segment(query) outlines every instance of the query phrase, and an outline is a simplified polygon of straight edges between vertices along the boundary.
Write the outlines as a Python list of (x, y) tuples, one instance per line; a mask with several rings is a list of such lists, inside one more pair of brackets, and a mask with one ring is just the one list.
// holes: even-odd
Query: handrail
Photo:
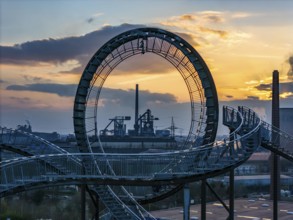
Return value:
[[(40, 137), (28, 132), (16, 129), (13, 129), (0, 126), (0, 129), (2, 133), (0, 135), (5, 135), (4, 132), (5, 131), (9, 132), (5, 134), (7, 134), (11, 135), (13, 133), (18, 133), (32, 139), (32, 141), (37, 142), (44, 144), (44, 146), (48, 146), (51, 148), (47, 150), (53, 150), (59, 153), (68, 154), (70, 153), (60, 147)], [(77, 158), (72, 157), (72, 158), (75, 162), (80, 163), (81, 161)], [(3, 141), (3, 136), (2, 139), (0, 142), (1, 143), (2, 141), (4, 145), (6, 143), (4, 142)], [(13, 144), (13, 142), (11, 143), (7, 143), (9, 144)], [(72, 155), (71, 153), (70, 155)]]

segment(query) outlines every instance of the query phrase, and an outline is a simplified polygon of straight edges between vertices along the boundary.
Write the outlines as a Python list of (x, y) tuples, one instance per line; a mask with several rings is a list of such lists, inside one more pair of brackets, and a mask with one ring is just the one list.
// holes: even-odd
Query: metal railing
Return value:
[[(171, 180), (175, 177), (180, 177), (192, 175), (202, 175), (208, 172), (215, 172), (237, 164), (242, 161), (245, 161), (254, 152), (248, 149), (250, 140), (254, 150), (259, 144), (259, 134), (258, 133), (260, 121), (255, 114), (244, 109), (244, 121), (247, 127), (243, 126), (237, 130), (239, 134), (233, 141), (228, 140), (199, 148), (166, 153), (146, 154), (95, 154), (91, 153), (87, 154), (68, 154), (70, 155), (58, 154), (42, 155), (19, 158), (8, 162), (6, 161), (1, 163), (2, 176), (1, 179), (1, 189), (18, 186), (25, 183), (29, 184), (29, 179), (33, 183), (38, 181), (42, 182), (47, 181), (62, 181), (68, 178), (91, 178), (103, 180), (108, 179), (119, 180), (136, 181), (139, 179), (143, 181), (154, 181), (163, 180), (161, 181)], [(72, 163), (71, 158), (88, 158), (87, 163), (87, 171), (85, 175), (83, 168), (76, 163)], [(66, 173), (61, 170), (57, 170), (41, 162), (50, 160), (50, 164), (54, 164), (67, 169)], [(172, 162), (176, 162), (177, 166), (167, 170), (164, 168)], [(233, 153), (228, 150), (231, 146), (235, 147)], [(251, 130), (246, 130), (248, 126)], [(255, 120), (250, 119), (255, 118)]]
[(261, 129), (261, 139), (262, 143), (261, 146), (268, 149), (293, 162), (293, 151), (288, 150), (293, 148), (293, 137), (287, 133), (282, 131), (276, 127), (269, 124), (263, 121), (262, 120)]

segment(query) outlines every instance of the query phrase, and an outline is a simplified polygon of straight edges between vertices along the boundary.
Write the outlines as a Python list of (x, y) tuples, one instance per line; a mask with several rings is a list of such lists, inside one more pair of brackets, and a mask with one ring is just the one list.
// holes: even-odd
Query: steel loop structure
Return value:
[[(185, 41), (175, 34), (156, 28), (141, 28), (122, 33), (109, 41), (98, 50), (87, 65), (82, 75), (76, 94), (74, 106), (74, 127), (79, 153), (70, 153), (59, 147), (45, 140), (27, 132), (0, 127), (0, 144), (1, 150), (12, 151), (20, 156), (0, 161), (0, 198), (20, 192), (44, 187), (67, 184), (88, 185), (90, 190), (98, 195), (109, 211), (109, 216), (115, 219), (156, 219), (141, 206), (142, 202), (157, 200), (170, 195), (187, 183), (207, 179), (231, 171), (243, 163), (261, 146), (293, 162), (293, 153), (286, 151), (281, 147), (293, 145), (293, 137), (261, 120), (255, 112), (246, 107), (239, 107), (235, 109), (227, 106), (223, 107), (223, 124), (230, 129), (230, 134), (221, 141), (215, 141), (218, 122), (218, 102), (216, 90), (212, 77), (204, 61), (194, 49)], [(100, 95), (104, 82), (117, 65), (128, 58), (137, 54), (153, 53), (167, 60), (176, 68), (183, 78), (189, 91), (191, 106), (191, 121), (189, 133), (182, 149), (161, 153), (105, 153), (103, 147), (99, 142), (97, 113)], [(131, 187), (144, 187), (145, 196), (141, 198), (132, 193)], [(151, 190), (153, 186), (161, 186), (161, 191), (155, 193)], [(99, 153), (93, 153), (92, 146), (99, 147)]]
[(125, 32), (115, 37), (103, 45), (95, 54), (91, 59), (83, 72), (76, 94), (74, 106), (74, 124), (75, 132), (78, 143), (81, 152), (89, 152), (86, 148), (91, 146), (88, 139), (89, 135), (98, 136), (98, 131), (97, 127), (99, 120), (97, 117), (97, 112), (99, 97), (104, 83), (109, 75), (119, 63), (133, 56), (148, 53), (153, 53), (167, 60), (178, 70), (185, 82), (190, 95), (191, 111), (191, 123), (189, 133), (186, 142), (191, 144), (190, 146), (196, 145), (200, 146), (214, 141), (216, 134), (218, 122), (218, 100), (215, 86), (210, 71), (202, 58), (192, 46), (180, 37), (170, 32), (155, 28), (141, 28)]

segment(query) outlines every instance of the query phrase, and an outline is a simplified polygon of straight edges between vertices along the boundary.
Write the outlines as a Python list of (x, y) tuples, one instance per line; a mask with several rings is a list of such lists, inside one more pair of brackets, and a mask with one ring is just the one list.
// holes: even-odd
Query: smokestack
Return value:
[(136, 84), (136, 88), (135, 99), (135, 123), (134, 125), (135, 135), (138, 135), (139, 126), (138, 123), (138, 114), (139, 114), (138, 112), (139, 108), (138, 110), (139, 102), (139, 86), (140, 85)]
[[(273, 201), (273, 219), (278, 219), (278, 201), (280, 197), (280, 171), (279, 158), (276, 153), (271, 152), (270, 160), (271, 166), (271, 175), (270, 196)], [(279, 72), (276, 70), (273, 71), (272, 90), (272, 125), (278, 128), (280, 127), (279, 105)], [(279, 138), (276, 133), (272, 133), (272, 140), (276, 140), (277, 145), (279, 145)]]

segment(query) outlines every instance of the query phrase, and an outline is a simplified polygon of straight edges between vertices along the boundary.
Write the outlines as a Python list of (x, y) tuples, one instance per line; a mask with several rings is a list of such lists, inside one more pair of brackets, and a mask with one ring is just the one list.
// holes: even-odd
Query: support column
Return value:
[(190, 191), (189, 184), (185, 184), (184, 187), (184, 208), (183, 219), (185, 220), (189, 220), (190, 218)]
[(86, 218), (85, 214), (86, 204), (85, 206), (86, 200), (85, 202), (86, 193), (85, 195), (86, 185), (84, 184), (82, 184), (80, 188), (81, 194), (81, 220), (85, 220)]
[(95, 208), (95, 211), (93, 216), (92, 219), (97, 220), (99, 220), (99, 195), (96, 193), (95, 193), (89, 189), (88, 185), (86, 185), (86, 190), (92, 201)]
[[(230, 169), (229, 178), (229, 220), (234, 220), (234, 167), (231, 171)], [(230, 144), (231, 143), (229, 147), (230, 149), (230, 155), (231, 159), (235, 157), (232, 156), (235, 155), (234, 150), (234, 135), (231, 135), (234, 131), (233, 129), (230, 129)]]
[(201, 220), (206, 220), (206, 179), (203, 179), (201, 182)]
[(99, 220), (99, 197), (100, 196), (96, 195), (96, 207), (95, 205), (96, 211), (95, 216), (95, 220)]
[[(0, 147), (0, 162), (2, 162), (2, 150)], [(1, 205), (2, 198), (0, 198), (0, 213), (2, 213), (2, 205), (1, 207), (2, 203)], [(0, 178), (1, 176), (2, 178), (2, 171), (0, 167)], [(1, 220), (1, 216), (0, 215), (0, 220)], [(0, 183), (1, 181), (1, 177), (0, 179)]]
[(234, 220), (234, 169), (230, 171), (229, 182), (229, 220)]

